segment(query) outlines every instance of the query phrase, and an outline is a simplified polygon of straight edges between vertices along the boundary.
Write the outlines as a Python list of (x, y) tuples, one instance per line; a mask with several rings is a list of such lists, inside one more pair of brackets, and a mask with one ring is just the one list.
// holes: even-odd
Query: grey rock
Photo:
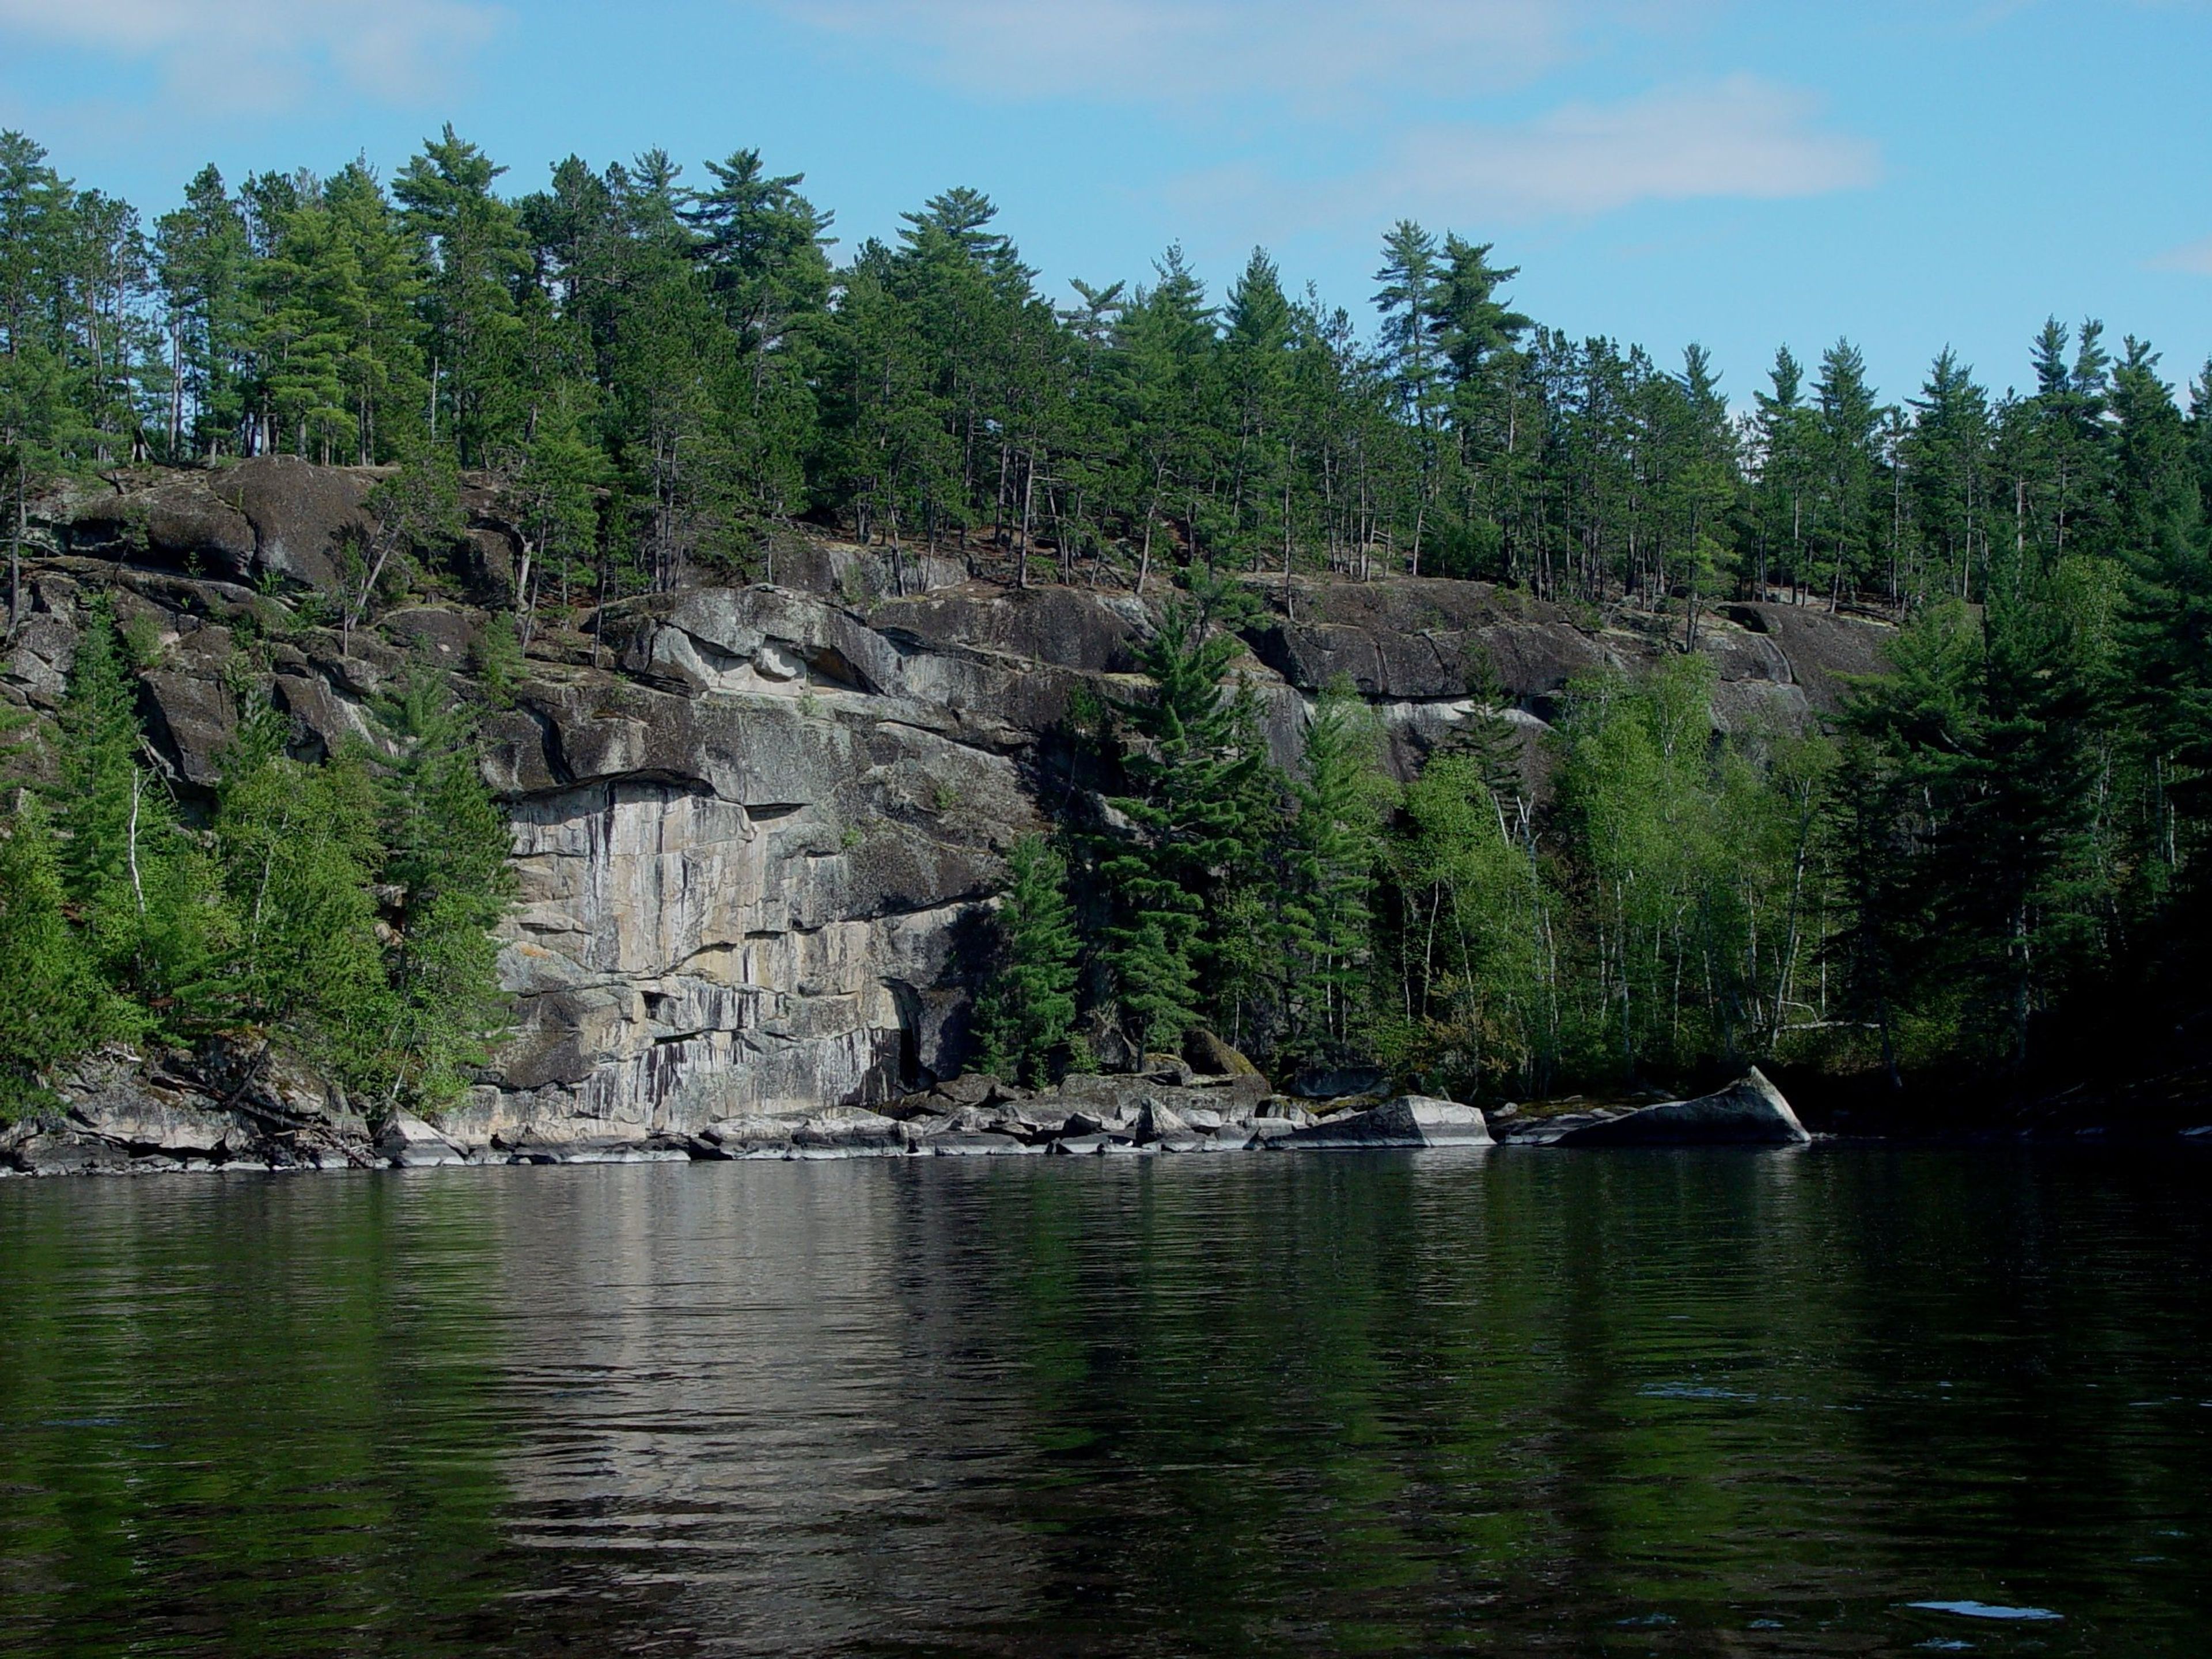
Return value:
[(379, 1129), (374, 1144), (377, 1152), (394, 1168), (441, 1167), (467, 1163), (467, 1155), (427, 1122), (406, 1112), (395, 1113)]
[(1042, 1144), (1032, 1144), (1012, 1135), (994, 1133), (969, 1133), (956, 1131), (933, 1139), (922, 1148), (939, 1157), (1040, 1154), (1046, 1150)]
[(1156, 1096), (1146, 1096), (1141, 1102), (1136, 1121), (1134, 1139), (1140, 1144), (1191, 1139), (1191, 1127), (1176, 1112)]
[[(1178, 1056), (1132, 1056), (1096, 1031), (1101, 1060), (1147, 1069), (1066, 1083), (1036, 1098), (960, 1073), (970, 1054), (969, 944), (1003, 885), (1006, 848), (1039, 820), (1028, 787), (1040, 741), (1082, 693), (1113, 692), (1154, 622), (1147, 603), (1083, 588), (969, 583), (963, 563), (778, 532), (761, 550), (771, 582), (645, 596), (607, 605), (580, 640), (550, 623), (505, 708), (487, 714), (485, 776), (509, 808), (519, 890), (499, 967), (516, 1012), (514, 1035), (437, 1133), (460, 1156), (574, 1156), (614, 1146), (724, 1157), (904, 1151), (912, 1135), (808, 1121), (832, 1107), (911, 1120), (996, 1111), (956, 1131), (1033, 1139), (1135, 1130), (1147, 1096), (1187, 1130), (1306, 1120), (1287, 1105), (1263, 1117), (1270, 1085), (1217, 1036), (1195, 1032)], [(98, 486), (67, 484), (37, 502), (27, 583), (32, 607), (6, 647), (6, 696), (44, 712), (61, 696), (88, 591), (111, 590), (120, 614), (151, 622), (161, 659), (142, 679), (154, 738), (188, 796), (204, 794), (236, 728), (233, 678), (241, 665), (264, 676), (301, 753), (328, 752), (368, 732), (368, 706), (424, 657), (462, 664), (485, 613), (441, 599), (386, 611), (346, 640), (315, 626), (302, 589), (330, 591), (384, 470), (324, 467), (277, 456), (215, 469), (125, 469)], [(1595, 628), (1583, 616), (1476, 582), (1301, 582), (1243, 631), (1247, 673), (1278, 757), (1292, 758), (1312, 695), (1338, 672), (1351, 672), (1374, 701), (1401, 773), (1474, 716), (1467, 667), (1484, 657), (1502, 678), (1532, 789), (1541, 786), (1543, 726), (1573, 676), (1674, 648), (1624, 615)], [(173, 1153), (127, 1079), (110, 1075), (77, 1092), (83, 1120), (38, 1155), (66, 1163), (70, 1133), (121, 1137), (88, 1158), (329, 1164), (382, 1157), (343, 1098), (246, 1079), (243, 1096), (211, 1074), (164, 1081), (177, 1111), (235, 1115), (237, 1134), (196, 1125)], [(1700, 631), (1723, 725), (1827, 708), (1850, 675), (1875, 669), (1887, 629), (1788, 606), (1730, 609)], [(465, 541), (417, 554), (480, 598), (512, 599), (515, 544), (489, 488), (465, 483)], [(1304, 1080), (1317, 1098), (1380, 1085), (1377, 1076)], [(258, 642), (242, 659), (233, 629), (252, 617)]]
[(991, 1102), (998, 1093), (1000, 1085), (996, 1079), (987, 1074), (964, 1074), (947, 1083), (939, 1084), (933, 1092), (957, 1106), (975, 1108)]
[(1258, 1069), (1246, 1056), (1211, 1030), (1195, 1027), (1183, 1037), (1182, 1059), (1200, 1076), (1233, 1076), (1258, 1075)]
[(903, 1150), (907, 1141), (898, 1121), (863, 1109), (841, 1108), (805, 1119), (792, 1133), (793, 1146), (801, 1151), (844, 1150), (889, 1151)]
[(1604, 1121), (1573, 1127), (1559, 1136), (1554, 1144), (1571, 1147), (1804, 1144), (1812, 1139), (1783, 1096), (1755, 1066), (1743, 1079), (1723, 1091), (1691, 1100), (1662, 1103)]
[(1273, 1144), (1304, 1148), (1335, 1148), (1469, 1146), (1490, 1146), (1492, 1141), (1481, 1113), (1476, 1109), (1440, 1098), (1407, 1095), (1399, 1097), (1367, 1110), (1339, 1114), (1291, 1131), (1287, 1139), (1278, 1139)]

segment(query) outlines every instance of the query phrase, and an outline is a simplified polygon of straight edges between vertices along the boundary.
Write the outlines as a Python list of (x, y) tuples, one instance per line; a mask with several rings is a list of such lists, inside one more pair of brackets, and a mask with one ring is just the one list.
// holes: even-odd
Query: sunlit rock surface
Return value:
[[(483, 710), (487, 780), (509, 805), (519, 886), (501, 961), (515, 1031), (465, 1102), (434, 1127), (442, 1143), (473, 1158), (502, 1148), (665, 1150), (734, 1121), (802, 1121), (830, 1108), (876, 1109), (963, 1069), (979, 937), (1012, 839), (1043, 823), (1037, 800), (1069, 786), (1061, 726), (1079, 690), (1127, 697), (1164, 593), (1045, 585), (1020, 591), (969, 580), (957, 560), (786, 535), (762, 555), (766, 581), (627, 600), (542, 634), (514, 685)], [(0, 661), (0, 696), (37, 714), (58, 707), (88, 595), (107, 589), (144, 659), (141, 706), (187, 805), (207, 795), (236, 727), (241, 670), (265, 683), (307, 758), (370, 735), (369, 700), (425, 667), (465, 677), (496, 606), (510, 603), (518, 545), (481, 485), (464, 492), (471, 524), (446, 575), (356, 629), (337, 628), (341, 543), (362, 527), (378, 471), (266, 459), (210, 471), (138, 471), (40, 502), (26, 575), (27, 614)], [(1311, 699), (1342, 675), (1377, 708), (1399, 775), (1480, 711), (1474, 689), (1494, 683), (1522, 748), (1531, 790), (1542, 788), (1542, 737), (1577, 675), (1650, 663), (1680, 648), (1680, 620), (1576, 611), (1480, 582), (1395, 580), (1263, 584), (1241, 662), (1278, 760), (1291, 761)], [(1737, 605), (1701, 623), (1698, 644), (1717, 667), (1718, 724), (1793, 732), (1833, 703), (1844, 676), (1877, 668), (1881, 627), (1771, 605)], [(79, 1094), (150, 1157), (174, 1135), (122, 1131), (148, 1109), (124, 1069)], [(182, 1080), (162, 1110), (199, 1111)]]

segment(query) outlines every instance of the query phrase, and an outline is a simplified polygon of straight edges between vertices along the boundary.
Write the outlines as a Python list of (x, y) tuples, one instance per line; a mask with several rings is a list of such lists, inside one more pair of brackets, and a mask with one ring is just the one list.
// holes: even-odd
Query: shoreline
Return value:
[(542, 1133), (544, 1125), (471, 1125), (464, 1113), (440, 1126), (401, 1112), (372, 1126), (363, 1119), (235, 1106), (223, 1112), (178, 1107), (101, 1109), (88, 1101), (0, 1129), (0, 1180), (752, 1162), (831, 1162), (939, 1158), (1078, 1157), (1152, 1158), (1274, 1152), (1779, 1150), (1862, 1148), (2058, 1151), (2212, 1149), (2212, 1121), (2181, 1129), (2132, 1125), (1935, 1127), (1923, 1131), (1808, 1130), (1779, 1092), (1755, 1069), (1725, 1091), (1689, 1100), (1540, 1114), (1510, 1105), (1486, 1110), (1428, 1096), (1358, 1097), (1305, 1103), (1273, 1093), (1259, 1075), (1206, 1078), (1178, 1072), (1133, 1076), (1072, 1076), (1049, 1091), (1030, 1091), (969, 1076), (875, 1108), (834, 1107), (810, 1114), (736, 1115), (683, 1132), (611, 1124), (606, 1133)]

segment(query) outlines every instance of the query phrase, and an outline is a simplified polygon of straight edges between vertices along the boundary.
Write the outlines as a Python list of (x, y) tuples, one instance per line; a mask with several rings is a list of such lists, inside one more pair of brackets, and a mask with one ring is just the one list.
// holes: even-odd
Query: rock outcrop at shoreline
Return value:
[[(970, 1074), (878, 1104), (822, 1106), (802, 1115), (746, 1113), (715, 1118), (693, 1133), (537, 1138), (526, 1132), (476, 1135), (459, 1119), (434, 1124), (400, 1111), (368, 1124), (307, 1077), (265, 1052), (230, 1057), (230, 1095), (219, 1103), (204, 1093), (212, 1079), (181, 1077), (119, 1050), (94, 1058), (69, 1079), (64, 1116), (0, 1131), (0, 1175), (137, 1174), (191, 1170), (260, 1170), (940, 1156), (1148, 1156), (1254, 1151), (1312, 1152), (1487, 1148), (1497, 1143), (1480, 1109), (1428, 1096), (1352, 1097), (1317, 1103), (1277, 1094), (1255, 1071), (1202, 1076), (1181, 1065), (1138, 1074), (1072, 1074), (1053, 1087), (1030, 1091)], [(1810, 1139), (1780, 1094), (1755, 1070), (1729, 1091), (1694, 1101), (1666, 1103), (1595, 1123), (1569, 1116), (1562, 1132), (1500, 1137), (1525, 1145), (1787, 1145)]]
[[(520, 890), (500, 968), (514, 1002), (515, 1032), (463, 1102), (428, 1130), (451, 1147), (681, 1149), (721, 1124), (763, 1120), (800, 1129), (828, 1109), (876, 1113), (963, 1067), (977, 938), (1013, 838), (1040, 823), (1036, 791), (1063, 787), (1064, 722), (1079, 692), (1126, 696), (1159, 594), (973, 582), (961, 562), (791, 534), (762, 549), (758, 583), (696, 588), (609, 605), (572, 628), (546, 620), (525, 660), (486, 700), (487, 777), (510, 811)], [(466, 490), (467, 535), (412, 601), (339, 629), (343, 544), (361, 532), (379, 472), (270, 458), (220, 469), (125, 471), (39, 503), (25, 565), (26, 612), (0, 664), (0, 697), (39, 714), (58, 707), (89, 597), (107, 592), (139, 651), (143, 712), (186, 806), (210, 790), (238, 723), (241, 676), (264, 686), (307, 757), (367, 733), (367, 704), (424, 663), (467, 679), (512, 592), (520, 547), (485, 488)], [(1311, 697), (1342, 672), (1377, 709), (1399, 774), (1479, 710), (1468, 689), (1478, 667), (1495, 672), (1533, 780), (1544, 766), (1540, 738), (1571, 678), (1601, 665), (1633, 666), (1678, 648), (1673, 624), (1632, 615), (1601, 619), (1480, 582), (1395, 579), (1267, 585), (1243, 663), (1279, 759), (1291, 759)], [(101, 1060), (63, 1083), (73, 1125), (147, 1156), (205, 1159), (268, 1137), (303, 1158), (378, 1157), (362, 1107), (316, 1085), (232, 1086), (219, 1055)], [(1708, 623), (1700, 638), (1718, 673), (1716, 720), (1795, 730), (1831, 702), (1838, 676), (1868, 665), (1885, 630), (1872, 623), (1746, 605)]]
[(1800, 1145), (1814, 1139), (1782, 1094), (1756, 1066), (1726, 1090), (1688, 1100), (1662, 1102), (1601, 1119), (1562, 1123), (1555, 1120), (1550, 1133), (1540, 1124), (1517, 1138), (1535, 1144), (1571, 1147), (1680, 1146), (1725, 1145)]

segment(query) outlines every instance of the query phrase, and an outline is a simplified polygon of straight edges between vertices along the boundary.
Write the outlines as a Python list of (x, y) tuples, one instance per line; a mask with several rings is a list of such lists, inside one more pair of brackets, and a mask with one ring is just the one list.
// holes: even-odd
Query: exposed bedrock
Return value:
[[(611, 605), (580, 630), (547, 627), (507, 699), (484, 714), (487, 776), (511, 808), (520, 891), (501, 959), (517, 1033), (441, 1132), (467, 1145), (641, 1144), (727, 1121), (875, 1106), (962, 1069), (978, 934), (1012, 838), (1042, 822), (1036, 803), (1055, 780), (1054, 733), (1079, 689), (1129, 696), (1154, 609), (1124, 591), (969, 583), (952, 561), (787, 536), (771, 551), (777, 583), (707, 587)], [(212, 785), (236, 725), (241, 670), (267, 685), (307, 756), (368, 732), (368, 702), (419, 663), (464, 673), (512, 575), (512, 538), (475, 491), (468, 539), (428, 592), (340, 638), (327, 598), (379, 474), (272, 459), (211, 471), (130, 474), (43, 502), (25, 575), (27, 612), (7, 647), (0, 696), (40, 713), (58, 707), (88, 592), (109, 588), (135, 644), (147, 725), (187, 797)], [(1288, 763), (1314, 696), (1340, 674), (1379, 709), (1400, 775), (1479, 709), (1469, 690), (1494, 675), (1532, 756), (1570, 681), (1607, 665), (1632, 669), (1680, 648), (1680, 620), (1595, 617), (1479, 582), (1301, 583), (1243, 633), (1272, 749)], [(1845, 676), (1877, 668), (1881, 627), (1776, 606), (1737, 605), (1705, 622), (1698, 642), (1718, 670), (1717, 721), (1793, 731), (1833, 705)]]

